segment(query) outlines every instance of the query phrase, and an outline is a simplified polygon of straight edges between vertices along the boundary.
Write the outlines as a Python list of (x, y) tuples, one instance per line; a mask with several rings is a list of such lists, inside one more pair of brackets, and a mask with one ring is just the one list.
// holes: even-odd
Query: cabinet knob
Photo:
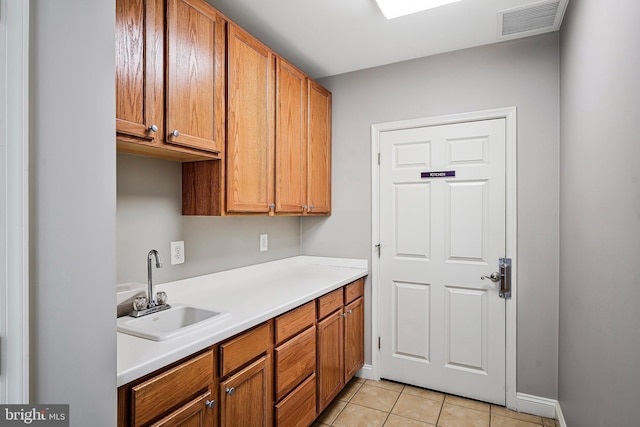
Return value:
[(351, 308), (350, 310), (348, 310), (346, 314), (352, 314), (352, 310), (353, 311)]
[(216, 403), (215, 400), (207, 400), (205, 403), (207, 407), (212, 409), (214, 408)]
[(158, 127), (154, 124), (153, 124), (147, 129), (151, 132), (158, 132)]
[(177, 137), (180, 135), (178, 130), (173, 130), (170, 134), (170, 136)]
[(348, 313), (343, 313), (342, 312), (341, 317), (346, 318), (347, 314)]
[(307, 208), (307, 205), (303, 205), (302, 208), (304, 210), (308, 209)]
[(311, 210), (315, 208), (315, 206), (314, 205), (310, 205), (309, 208)]
[(275, 204), (271, 203), (273, 204), (269, 204), (269, 208), (271, 209), (274, 209), (275, 208)]
[(234, 392), (235, 392), (235, 388), (233, 387), (229, 388), (226, 388), (226, 393), (231, 396), (233, 396)]

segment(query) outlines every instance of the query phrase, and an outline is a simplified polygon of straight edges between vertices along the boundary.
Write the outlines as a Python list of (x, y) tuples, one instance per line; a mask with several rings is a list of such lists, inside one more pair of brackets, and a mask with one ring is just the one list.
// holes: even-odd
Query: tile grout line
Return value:
[(384, 422), (383, 425), (384, 426), (389, 418), (399, 399), (406, 386), (407, 385), (402, 385), (402, 388), (401, 388), (395, 401), (391, 407), (391, 408), (387, 414), (387, 417), (386, 417)]

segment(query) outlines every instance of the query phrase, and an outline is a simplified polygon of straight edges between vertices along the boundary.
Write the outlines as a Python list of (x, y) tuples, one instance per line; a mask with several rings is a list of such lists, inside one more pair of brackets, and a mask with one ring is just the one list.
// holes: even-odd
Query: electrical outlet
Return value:
[(184, 241), (175, 241), (171, 243), (171, 263), (172, 265), (184, 263), (185, 259), (184, 246)]
[(266, 234), (261, 234), (260, 237), (260, 251), (267, 251), (268, 249), (268, 235)]

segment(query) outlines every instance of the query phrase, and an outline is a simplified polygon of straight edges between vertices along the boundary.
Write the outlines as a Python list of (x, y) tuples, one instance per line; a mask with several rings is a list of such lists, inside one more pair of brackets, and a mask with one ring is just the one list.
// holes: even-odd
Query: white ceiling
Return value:
[[(313, 77), (318, 78), (461, 49), (503, 41), (499, 36), (501, 20), (498, 11), (529, 5), (550, 2), (537, 0), (465, 0), (412, 15), (389, 20), (383, 17), (374, 0), (207, 0), (212, 5), (291, 62)], [(556, 26), (536, 33), (558, 29), (567, 0), (561, 0), (561, 10)], [(520, 33), (518, 37), (531, 35), (537, 32)]]

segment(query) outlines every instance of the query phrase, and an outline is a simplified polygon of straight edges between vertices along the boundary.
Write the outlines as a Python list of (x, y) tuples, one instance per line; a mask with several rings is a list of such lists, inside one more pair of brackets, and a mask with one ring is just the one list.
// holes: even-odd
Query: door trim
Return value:
[(3, 64), (0, 71), (1, 97), (5, 101), (0, 104), (0, 146), (3, 151), (0, 155), (0, 168), (6, 179), (0, 183), (0, 219), (2, 230), (0, 234), (6, 236), (0, 250), (0, 271), (5, 271), (0, 277), (0, 310), (3, 314), (0, 324), (0, 403), (25, 404), (29, 402), (29, 192), (29, 25), (30, 2), (3, 1), (0, 5), (0, 40), (6, 47), (2, 54)]
[(379, 171), (378, 158), (380, 133), (385, 131), (477, 121), (504, 118), (506, 123), (505, 159), (506, 173), (505, 189), (506, 215), (506, 256), (512, 258), (512, 298), (506, 300), (505, 339), (505, 371), (506, 407), (513, 410), (517, 407), (516, 384), (516, 375), (517, 311), (518, 279), (517, 246), (517, 140), (516, 119), (517, 111), (516, 106), (508, 107), (488, 110), (373, 124), (371, 130), (372, 210), (372, 237), (371, 256), (372, 262), (371, 275), (372, 297), (371, 310), (372, 326), (371, 333), (372, 353), (371, 374), (374, 379), (380, 379), (379, 351), (375, 348), (379, 335), (379, 286), (379, 259), (376, 245), (380, 242), (379, 183)]

